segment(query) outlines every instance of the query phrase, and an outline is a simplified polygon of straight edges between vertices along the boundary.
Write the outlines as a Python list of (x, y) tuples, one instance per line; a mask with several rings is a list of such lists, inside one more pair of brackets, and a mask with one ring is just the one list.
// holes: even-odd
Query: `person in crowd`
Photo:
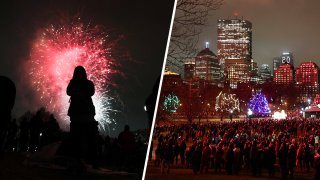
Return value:
[[(276, 121), (271, 118), (262, 118), (257, 121), (250, 121), (246, 120), (234, 122), (214, 122), (195, 124), (170, 124), (158, 125), (155, 129), (156, 134), (153, 139), (165, 142), (169, 139), (173, 139), (173, 142), (178, 142), (180, 149), (182, 144), (178, 138), (184, 134), (189, 136), (191, 141), (186, 141), (186, 149), (185, 153), (186, 161), (186, 166), (177, 166), (178, 168), (191, 167), (196, 175), (200, 170), (206, 171), (207, 157), (209, 158), (209, 164), (214, 165), (215, 173), (220, 173), (237, 174), (237, 171), (242, 174), (251, 171), (254, 176), (264, 175), (263, 167), (267, 169), (267, 175), (270, 177), (277, 177), (276, 172), (280, 172), (279, 176), (283, 179), (294, 178), (296, 168), (303, 168), (303, 173), (308, 173), (306, 161), (311, 166), (315, 167), (317, 162), (315, 152), (315, 137), (318, 133), (318, 129), (320, 129), (320, 119), (301, 118), (297, 117), (284, 120)], [(210, 156), (205, 155), (207, 151), (208, 143), (211, 150)], [(172, 144), (172, 154), (175, 152)], [(278, 162), (279, 166), (274, 165)], [(172, 156), (171, 161), (174, 161)], [(211, 162), (211, 157), (214, 162)], [(226, 171), (221, 170), (226, 168)]]
[(294, 174), (294, 170), (296, 163), (296, 152), (294, 144), (292, 144), (289, 146), (288, 159), (288, 171), (290, 179), (293, 179)]
[(314, 172), (315, 170), (314, 175), (314, 180), (319, 180), (320, 178), (320, 147), (319, 149), (318, 147), (317, 152), (314, 157)]
[(209, 166), (210, 164), (211, 148), (209, 147), (209, 143), (205, 143), (202, 153), (201, 162), (201, 168), (200, 172), (206, 171), (204, 172), (207, 173), (208, 173)]
[(192, 154), (191, 161), (192, 167), (194, 174), (198, 174), (199, 170), (200, 172), (201, 160), (202, 154), (201, 149), (202, 149), (200, 145), (197, 145), (193, 153)]
[(121, 163), (124, 169), (132, 166), (133, 164), (133, 153), (135, 148), (135, 139), (134, 134), (130, 131), (130, 127), (129, 125), (125, 125), (124, 127), (124, 131), (121, 132), (118, 136), (118, 140), (120, 145), (121, 151)]

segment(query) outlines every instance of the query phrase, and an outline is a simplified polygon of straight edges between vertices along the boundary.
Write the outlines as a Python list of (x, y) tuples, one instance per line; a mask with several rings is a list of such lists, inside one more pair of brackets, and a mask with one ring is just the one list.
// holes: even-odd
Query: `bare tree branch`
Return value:
[(176, 12), (171, 37), (167, 61), (167, 65), (174, 69), (181, 69), (184, 60), (192, 58), (198, 50), (197, 50), (196, 46), (198, 42), (198, 38), (200, 33), (202, 32), (202, 28), (208, 23), (208, 17), (210, 12), (219, 9), (222, 4), (223, 0), (178, 0), (176, 8)]

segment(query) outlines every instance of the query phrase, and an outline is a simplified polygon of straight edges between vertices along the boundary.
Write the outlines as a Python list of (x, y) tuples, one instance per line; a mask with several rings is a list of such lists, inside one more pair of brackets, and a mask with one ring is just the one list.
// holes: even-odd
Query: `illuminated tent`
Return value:
[(320, 108), (316, 106), (311, 106), (311, 108), (305, 110), (305, 116), (306, 118), (310, 117), (314, 117), (319, 118), (320, 116)]

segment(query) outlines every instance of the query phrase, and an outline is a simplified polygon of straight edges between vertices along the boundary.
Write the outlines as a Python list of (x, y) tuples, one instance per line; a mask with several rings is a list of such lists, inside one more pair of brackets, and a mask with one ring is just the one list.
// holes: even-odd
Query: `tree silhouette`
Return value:
[(168, 63), (171, 67), (179, 69), (182, 61), (187, 59), (193, 57), (197, 51), (196, 47), (198, 39), (198, 35), (202, 32), (202, 28), (207, 24), (208, 20), (208, 16), (210, 12), (218, 9), (222, 4), (223, 0), (178, 0), (177, 3), (175, 16), (172, 31), (169, 49), (168, 56)]

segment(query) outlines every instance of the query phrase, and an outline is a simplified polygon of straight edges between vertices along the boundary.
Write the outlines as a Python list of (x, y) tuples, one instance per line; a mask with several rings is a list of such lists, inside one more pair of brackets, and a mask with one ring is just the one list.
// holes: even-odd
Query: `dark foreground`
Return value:
[(21, 179), (26, 180), (59, 179), (105, 179), (129, 180), (133, 179), (135, 180), (140, 178), (137, 174), (120, 171), (112, 170), (109, 168), (103, 168), (96, 170), (89, 168), (81, 174), (77, 174), (73, 172), (68, 171), (62, 166), (55, 165), (51, 163), (45, 162), (40, 162), (30, 161), (26, 160), (29, 154), (17, 153), (10, 153), (6, 154), (4, 158), (0, 160), (0, 179)]
[[(193, 174), (192, 169), (188, 169), (180, 167), (174, 166), (170, 168), (170, 170), (169, 174), (161, 174), (161, 170), (160, 167), (155, 167), (153, 163), (155, 163), (153, 161), (149, 161), (146, 174), (145, 177), (146, 180), (160, 180), (164, 179), (168, 180), (172, 179), (173, 180), (203, 180), (207, 179), (222, 180), (270, 180), (274, 179), (275, 180), (280, 179), (280, 175), (279, 168), (276, 172), (276, 176), (273, 178), (269, 178), (267, 174), (268, 173), (264, 171), (260, 177), (254, 177), (248, 172), (244, 171), (240, 171), (240, 174), (236, 175), (228, 175), (223, 171), (220, 173), (216, 173), (211, 169), (208, 173), (204, 173), (198, 174), (197, 175)], [(301, 173), (297, 172), (294, 177), (294, 180), (313, 180), (312, 173)]]

